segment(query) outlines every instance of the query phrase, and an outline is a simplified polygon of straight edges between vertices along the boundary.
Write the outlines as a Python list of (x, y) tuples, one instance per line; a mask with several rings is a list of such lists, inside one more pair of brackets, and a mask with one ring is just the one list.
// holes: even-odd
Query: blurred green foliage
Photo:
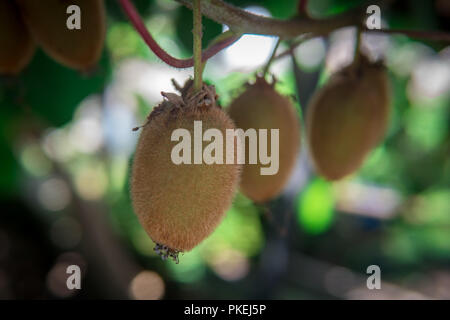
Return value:
[(298, 199), (297, 217), (300, 225), (305, 231), (305, 232), (316, 235), (325, 232), (332, 224), (334, 216), (334, 207), (335, 205), (334, 196), (331, 184), (321, 179), (315, 179), (303, 190)]
[(45, 121), (47, 126), (60, 126), (70, 121), (75, 110), (83, 99), (92, 94), (100, 91), (104, 89), (106, 83), (109, 79), (111, 71), (106, 51), (103, 55), (98, 65), (91, 75), (85, 75), (60, 65), (45, 54), (39, 50), (21, 77), (21, 87), (23, 94), (23, 103), (27, 108), (31, 108), (38, 117)]

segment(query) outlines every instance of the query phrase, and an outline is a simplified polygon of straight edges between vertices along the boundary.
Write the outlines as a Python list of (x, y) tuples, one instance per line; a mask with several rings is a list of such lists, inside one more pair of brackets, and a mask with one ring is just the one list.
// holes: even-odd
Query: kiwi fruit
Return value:
[[(68, 67), (80, 70), (88, 70), (94, 66), (100, 58), (104, 42), (106, 25), (105, 24), (105, 10), (103, 0), (46, 0), (46, 2), (33, 0), (16, 0), (20, 8), (23, 18), (36, 42), (40, 45), (47, 54), (60, 63)], [(66, 11), (70, 5), (75, 5), (79, 6), (81, 13), (81, 29), (76, 29), (70, 30), (67, 26), (67, 19), (71, 16)]]
[(262, 203), (272, 199), (279, 195), (282, 191), (290, 176), (296, 161), (300, 146), (300, 125), (297, 112), (289, 97), (281, 96), (274, 88), (275, 82), (271, 84), (261, 77), (257, 77), (255, 83), (247, 85), (246, 90), (233, 101), (228, 109), (228, 113), (235, 123), (236, 127), (245, 130), (252, 128), (257, 130), (262, 129), (267, 129), (268, 149), (268, 154), (271, 154), (270, 129), (279, 129), (279, 164), (278, 173), (271, 175), (261, 175), (261, 168), (268, 166), (261, 164), (259, 157), (256, 164), (252, 164), (247, 161), (249, 153), (249, 144), (247, 139), (245, 146), (246, 161), (243, 167), (240, 185), (241, 192), (255, 202)]
[[(219, 129), (225, 138), (227, 129), (235, 129), (232, 121), (216, 102), (217, 97), (214, 87), (203, 84), (203, 88), (198, 92), (193, 92), (191, 79), (182, 87), (176, 85), (182, 95), (162, 93), (166, 99), (153, 109), (142, 129), (134, 157), (131, 176), (131, 197), (134, 210), (147, 233), (157, 245), (155, 250), (165, 258), (170, 257), (177, 259), (178, 252), (191, 250), (210, 234), (220, 222), (231, 203), (238, 184), (241, 166), (236, 163), (225, 164), (198, 164), (190, 163), (174, 164), (171, 157), (172, 149), (180, 142), (170, 140), (175, 129), (186, 129), (194, 139), (194, 121), (202, 121), (203, 132), (211, 128)], [(203, 151), (206, 145), (203, 141)], [(224, 158), (227, 152), (223, 152)]]
[(8, 0), (9, 1), (0, 1), (0, 74), (12, 75), (17, 74), (26, 67), (33, 56), (35, 49), (35, 44), (22, 20), (16, 4), (12, 1)]
[(390, 92), (388, 75), (384, 67), (380, 64), (370, 63), (365, 56), (360, 55), (356, 62), (333, 75), (328, 82), (314, 94), (307, 109), (307, 134), (311, 157), (318, 173), (330, 180), (338, 180), (356, 171), (362, 164), (366, 156), (384, 135), (388, 125), (390, 109)]

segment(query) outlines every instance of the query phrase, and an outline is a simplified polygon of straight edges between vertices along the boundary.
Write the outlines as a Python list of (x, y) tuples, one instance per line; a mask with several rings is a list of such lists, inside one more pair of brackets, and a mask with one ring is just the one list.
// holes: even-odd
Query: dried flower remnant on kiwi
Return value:
[(174, 87), (180, 94), (165, 92), (161, 92), (162, 97), (166, 99), (154, 108), (147, 118), (146, 124), (133, 128), (132, 131), (137, 131), (147, 125), (155, 117), (169, 110), (172, 113), (176, 113), (176, 110), (187, 106), (192, 107), (203, 108), (211, 106), (216, 103), (218, 96), (216, 93), (214, 86), (209, 86), (203, 83), (203, 89), (192, 95), (193, 80), (191, 79), (187, 80), (184, 86), (182, 87), (177, 83), (175, 79), (171, 79), (172, 83)]
[(157, 243), (156, 242), (154, 249), (154, 251), (163, 259), (161, 260), (166, 260), (169, 258), (170, 258), (177, 264), (179, 264), (179, 255), (180, 251), (172, 249), (164, 245)]
[(134, 159), (131, 181), (131, 196), (134, 210), (148, 235), (156, 244), (155, 251), (164, 259), (170, 258), (177, 262), (179, 253), (191, 250), (210, 234), (217, 227), (231, 203), (239, 180), (240, 166), (236, 164), (199, 164), (195, 165), (183, 164), (174, 164), (171, 158), (171, 151), (178, 142), (171, 141), (171, 135), (174, 130), (181, 128), (188, 130), (193, 136), (194, 121), (202, 121), (203, 129), (216, 128), (225, 133), (226, 129), (234, 129), (234, 123), (216, 103), (217, 97), (214, 86), (203, 85), (201, 90), (194, 92), (192, 80), (188, 80), (182, 88), (174, 81), (174, 85), (180, 94), (161, 92), (164, 100), (152, 110), (144, 125), (135, 129), (142, 128)]

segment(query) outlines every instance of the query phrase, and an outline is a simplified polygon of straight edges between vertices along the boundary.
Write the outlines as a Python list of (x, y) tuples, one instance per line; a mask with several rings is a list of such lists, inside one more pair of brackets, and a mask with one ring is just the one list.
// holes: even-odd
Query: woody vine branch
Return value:
[[(284, 40), (326, 35), (336, 29), (348, 26), (355, 26), (366, 32), (393, 34), (403, 34), (415, 38), (450, 42), (450, 33), (435, 31), (392, 29), (369, 30), (363, 24), (365, 16), (365, 6), (325, 19), (316, 19), (309, 16), (306, 11), (307, 1), (301, 0), (299, 4), (299, 10), (301, 14), (294, 18), (288, 20), (284, 20), (265, 17), (254, 14), (231, 5), (221, 0), (199, 0), (201, 13), (214, 21), (227, 25), (231, 29), (221, 34), (202, 52), (201, 59), (203, 63), (213, 56), (239, 39), (242, 34), (252, 34), (278, 36)], [(149, 47), (162, 61), (176, 68), (186, 68), (194, 66), (194, 58), (184, 59), (179, 59), (171, 55), (158, 45), (146, 27), (134, 6), (130, 0), (118, 0), (128, 18)], [(193, 0), (174, 0), (193, 10)], [(377, 5), (386, 6), (392, 0), (379, 0)]]

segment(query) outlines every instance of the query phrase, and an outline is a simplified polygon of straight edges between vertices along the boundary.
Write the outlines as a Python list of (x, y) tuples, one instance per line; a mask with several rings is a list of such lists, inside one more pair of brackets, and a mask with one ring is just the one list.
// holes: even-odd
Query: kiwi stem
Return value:
[[(188, 68), (194, 66), (194, 58), (183, 59), (179, 59), (172, 56), (159, 46), (147, 29), (139, 14), (133, 4), (128, 0), (118, 0), (123, 10), (137, 31), (148, 46), (155, 54), (159, 58), (164, 62), (169, 65), (176, 68)], [(241, 34), (230, 31), (230, 30), (219, 35), (211, 44), (207, 49), (203, 51), (202, 58), (202, 62), (207, 60), (225, 48), (231, 45), (241, 37)]]
[(354, 58), (353, 59), (352, 65), (356, 66), (359, 62), (360, 51), (362, 39), (362, 31), (360, 27), (357, 27), (356, 31), (355, 40)]
[(202, 73), (203, 69), (202, 58), (202, 21), (201, 4), (201, 0), (194, 0), (193, 9), (193, 42), (194, 64), (194, 90), (199, 91), (202, 86)]
[(274, 59), (275, 60), (279, 59), (288, 55), (293, 54), (294, 50), (301, 44), (305, 41), (306, 41), (315, 37), (311, 34), (306, 34), (303, 36), (299, 37), (295, 40), (291, 42), (288, 49), (275, 56)]
[(270, 67), (270, 66), (274, 59), (276, 55), (276, 52), (280, 44), (281, 40), (281, 38), (278, 38), (278, 39), (273, 50), (271, 55), (264, 68), (262, 74), (263, 79), (266, 75)]

